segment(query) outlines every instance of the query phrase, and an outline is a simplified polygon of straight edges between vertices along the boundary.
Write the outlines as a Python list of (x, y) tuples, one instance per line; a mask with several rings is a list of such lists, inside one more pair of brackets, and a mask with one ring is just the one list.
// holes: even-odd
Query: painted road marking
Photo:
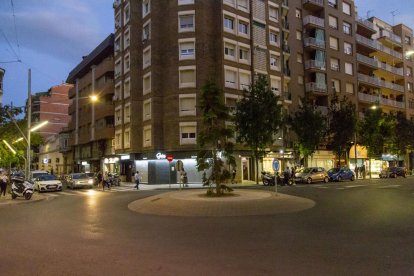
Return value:
[(382, 186), (376, 187), (380, 189), (393, 188), (397, 188), (401, 186), (402, 185), (389, 185), (387, 186)]

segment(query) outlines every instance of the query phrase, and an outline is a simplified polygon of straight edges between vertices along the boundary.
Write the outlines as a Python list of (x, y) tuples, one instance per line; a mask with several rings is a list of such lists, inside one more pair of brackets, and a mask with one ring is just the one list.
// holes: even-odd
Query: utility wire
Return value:
[(18, 50), (19, 55), (20, 57), (20, 47), (19, 43), (17, 30), (16, 19), (14, 5), (13, 0), (11, 0), (11, 4), (13, 16), (14, 27), (15, 33), (16, 42)]
[(8, 44), (10, 48), (15, 56), (18, 62), (19, 60), (20, 62), (20, 58), (19, 57), (12, 46), (6, 35), (2, 29), (0, 27), (0, 31)]

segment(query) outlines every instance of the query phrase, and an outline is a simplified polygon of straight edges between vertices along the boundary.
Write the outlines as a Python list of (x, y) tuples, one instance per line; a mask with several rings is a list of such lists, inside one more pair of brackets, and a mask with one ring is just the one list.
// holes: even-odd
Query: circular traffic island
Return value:
[(272, 192), (248, 190), (234, 190), (233, 196), (217, 197), (212, 197), (206, 196), (206, 190), (201, 190), (188, 190), (171, 192), (149, 197), (131, 202), (127, 207), (131, 210), (141, 214), (164, 216), (199, 216), (214, 217), (237, 216), (251, 216), (298, 212), (304, 210), (314, 207), (315, 202), (309, 199)]

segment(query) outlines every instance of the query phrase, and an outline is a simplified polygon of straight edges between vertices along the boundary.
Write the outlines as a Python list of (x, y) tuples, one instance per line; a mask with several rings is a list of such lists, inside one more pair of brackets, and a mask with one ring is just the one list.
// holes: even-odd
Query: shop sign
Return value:
[(156, 157), (158, 160), (165, 159), (166, 159), (167, 156), (165, 154), (158, 152), (156, 155)]
[(47, 164), (48, 162), (48, 158), (44, 158), (43, 160), (43, 164)]
[(111, 164), (116, 163), (120, 160), (119, 159), (118, 157), (114, 157), (112, 158), (105, 158), (104, 161), (105, 164)]
[(130, 159), (130, 155), (121, 155), (121, 160), (129, 160)]
[(82, 161), (81, 164), (82, 165), (84, 166), (88, 165), (88, 162), (86, 161)]

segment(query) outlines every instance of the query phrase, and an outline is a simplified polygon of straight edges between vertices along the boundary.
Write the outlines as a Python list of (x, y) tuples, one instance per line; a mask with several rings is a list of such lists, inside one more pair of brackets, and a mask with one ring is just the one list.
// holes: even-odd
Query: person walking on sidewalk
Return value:
[(134, 176), (135, 182), (136, 184), (134, 188), (137, 188), (135, 189), (139, 190), (139, 186), (141, 179), (141, 177), (139, 171), (136, 171), (135, 175)]
[(105, 172), (103, 178), (102, 184), (102, 188), (103, 192), (105, 190), (105, 186), (108, 186), (108, 189), (110, 189), (109, 177), (108, 172)]
[(0, 171), (0, 197), (1, 195), (6, 196), (7, 180), (8, 180), (6, 174), (2, 171)]

